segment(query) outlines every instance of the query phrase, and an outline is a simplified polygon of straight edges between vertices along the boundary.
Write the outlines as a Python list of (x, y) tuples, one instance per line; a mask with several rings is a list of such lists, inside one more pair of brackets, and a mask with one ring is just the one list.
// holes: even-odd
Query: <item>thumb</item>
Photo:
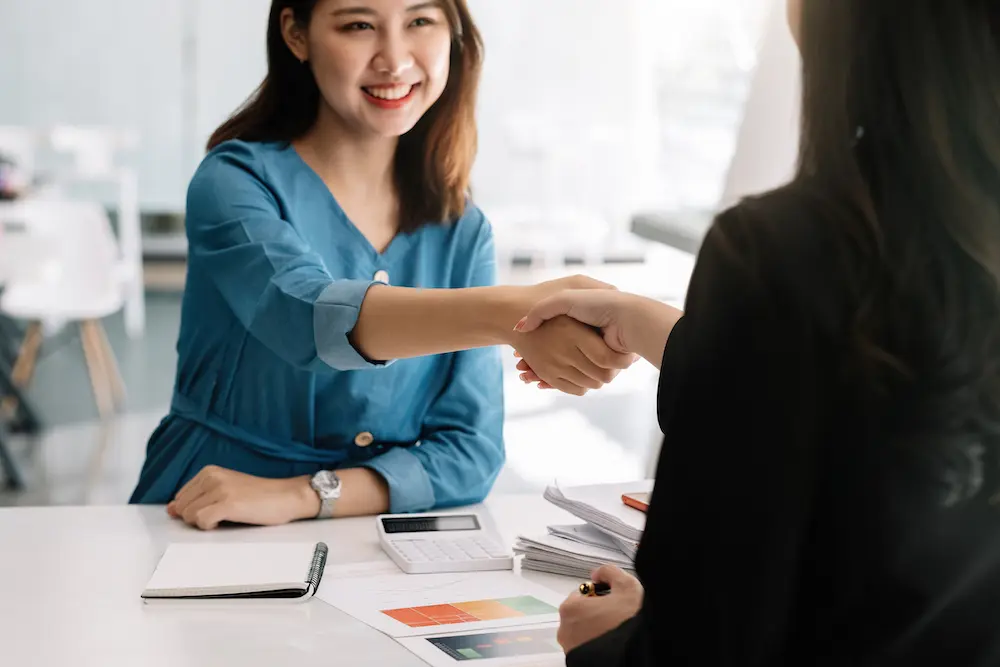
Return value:
[(634, 578), (616, 566), (608, 565), (604, 565), (596, 569), (592, 574), (592, 580), (596, 582), (608, 583), (613, 591), (616, 588), (623, 588), (632, 585)]
[(527, 333), (536, 329), (546, 321), (562, 315), (568, 314), (572, 306), (572, 300), (564, 293), (542, 300), (532, 307), (528, 314), (514, 327), (516, 332)]

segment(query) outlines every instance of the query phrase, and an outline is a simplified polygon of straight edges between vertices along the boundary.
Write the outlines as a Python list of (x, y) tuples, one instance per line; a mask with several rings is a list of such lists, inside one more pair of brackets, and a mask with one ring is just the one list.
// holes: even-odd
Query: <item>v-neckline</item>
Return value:
[(412, 233), (397, 232), (382, 251), (377, 250), (370, 240), (352, 221), (324, 180), (320, 176), (303, 158), (291, 142), (289, 142), (286, 149), (301, 168), (309, 174), (323, 190), (328, 198), (328, 202), (333, 206), (341, 222), (363, 245), (375, 263), (381, 264), (390, 262), (408, 249), (412, 241)]

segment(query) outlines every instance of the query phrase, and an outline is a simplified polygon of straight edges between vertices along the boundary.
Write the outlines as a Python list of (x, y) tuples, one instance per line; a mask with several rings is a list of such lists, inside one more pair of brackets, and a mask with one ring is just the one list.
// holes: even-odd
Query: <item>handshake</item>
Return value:
[(537, 300), (515, 327), (510, 342), (519, 360), (517, 366), (525, 383), (536, 383), (541, 389), (556, 389), (569, 394), (581, 396), (612, 381), (620, 371), (629, 367), (641, 356), (647, 354), (662, 355), (663, 349), (645, 351), (643, 342), (648, 339), (665, 341), (669, 330), (644, 332), (643, 327), (656, 327), (655, 312), (667, 309), (679, 317), (679, 312), (658, 302), (619, 291), (612, 286), (585, 276), (572, 276), (531, 287)]

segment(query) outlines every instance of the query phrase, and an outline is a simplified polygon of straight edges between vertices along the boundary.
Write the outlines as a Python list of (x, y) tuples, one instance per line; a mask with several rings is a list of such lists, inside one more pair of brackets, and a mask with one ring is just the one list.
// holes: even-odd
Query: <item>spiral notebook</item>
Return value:
[(141, 596), (147, 602), (171, 600), (227, 600), (242, 599), (303, 601), (312, 597), (318, 589), (325, 567), (328, 549), (324, 542), (314, 543), (173, 543), (168, 546)]

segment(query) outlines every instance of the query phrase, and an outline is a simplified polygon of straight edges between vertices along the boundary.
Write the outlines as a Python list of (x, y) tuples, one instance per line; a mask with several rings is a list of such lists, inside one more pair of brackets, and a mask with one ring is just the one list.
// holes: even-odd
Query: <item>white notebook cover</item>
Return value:
[(142, 594), (143, 599), (176, 599), (234, 597), (275, 597), (300, 598), (311, 597), (319, 583), (326, 557), (326, 544), (306, 543), (172, 543), (167, 548)]

